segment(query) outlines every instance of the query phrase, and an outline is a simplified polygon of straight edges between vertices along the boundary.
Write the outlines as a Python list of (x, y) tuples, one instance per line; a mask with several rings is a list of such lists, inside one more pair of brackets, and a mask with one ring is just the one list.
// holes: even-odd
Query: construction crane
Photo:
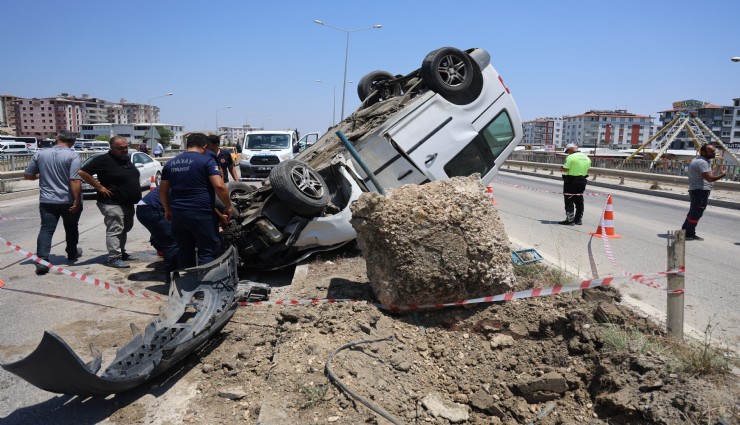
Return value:
[[(680, 133), (684, 128), (692, 140), (697, 150), (703, 145), (709, 143), (711, 139), (718, 144), (736, 161), (740, 163), (737, 156), (700, 120), (696, 117), (696, 109), (689, 108), (676, 114), (675, 118), (629, 156), (625, 160), (625, 162), (629, 161), (639, 152), (655, 140), (658, 140), (659, 149), (650, 166), (652, 168)], [(709, 140), (705, 137), (709, 135)]]

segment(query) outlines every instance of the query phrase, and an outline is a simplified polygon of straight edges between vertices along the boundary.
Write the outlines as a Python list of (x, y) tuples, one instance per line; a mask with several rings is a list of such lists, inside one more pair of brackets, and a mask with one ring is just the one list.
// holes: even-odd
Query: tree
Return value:
[(171, 142), (174, 136), (173, 132), (167, 128), (163, 127), (156, 127), (156, 129), (160, 136), (160, 142), (165, 148), (169, 148), (171, 146)]
[(110, 137), (106, 135), (104, 135), (100, 134), (102, 135), (97, 135), (95, 138), (95, 140), (102, 141), (109, 141)]

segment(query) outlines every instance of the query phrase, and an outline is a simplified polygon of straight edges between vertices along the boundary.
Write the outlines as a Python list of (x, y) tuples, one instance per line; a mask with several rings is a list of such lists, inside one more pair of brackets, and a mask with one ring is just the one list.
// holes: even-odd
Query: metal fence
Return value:
[[(677, 176), (687, 176), (688, 172), (688, 162), (673, 160), (660, 160), (653, 165), (652, 160), (634, 159), (627, 161), (623, 158), (592, 158), (592, 167), (628, 171), (666, 175)], [(561, 165), (564, 161), (564, 157), (551, 154), (537, 154), (518, 151), (511, 154), (508, 159), (513, 160), (537, 163)], [(740, 181), (740, 166), (734, 165), (723, 165), (722, 169), (727, 172), (727, 176), (722, 179), (729, 181)]]
[[(24, 171), (34, 154), (12, 154), (0, 159), (0, 172)], [(89, 152), (78, 152), (82, 162), (89, 157), (102, 153), (99, 151), (91, 151)], [(185, 150), (171, 150), (165, 152), (165, 157), (173, 157)]]

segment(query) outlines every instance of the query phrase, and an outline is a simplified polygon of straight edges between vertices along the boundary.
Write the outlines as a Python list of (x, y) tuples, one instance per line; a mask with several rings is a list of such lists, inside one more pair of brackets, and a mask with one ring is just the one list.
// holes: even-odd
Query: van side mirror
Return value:
[(299, 143), (295, 143), (293, 146), (293, 153), (299, 153), (300, 151), (300, 145)]

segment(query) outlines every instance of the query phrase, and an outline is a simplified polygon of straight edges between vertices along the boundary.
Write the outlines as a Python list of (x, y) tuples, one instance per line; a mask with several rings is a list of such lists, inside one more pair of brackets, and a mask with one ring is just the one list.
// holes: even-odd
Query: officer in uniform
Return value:
[(565, 151), (568, 155), (562, 168), (564, 184), (563, 186), (566, 220), (558, 222), (558, 224), (571, 226), (576, 225), (581, 225), (584, 211), (584, 203), (583, 196), (587, 183), (588, 172), (590, 168), (591, 162), (590, 158), (585, 154), (579, 151), (578, 146), (572, 143), (566, 145)]

